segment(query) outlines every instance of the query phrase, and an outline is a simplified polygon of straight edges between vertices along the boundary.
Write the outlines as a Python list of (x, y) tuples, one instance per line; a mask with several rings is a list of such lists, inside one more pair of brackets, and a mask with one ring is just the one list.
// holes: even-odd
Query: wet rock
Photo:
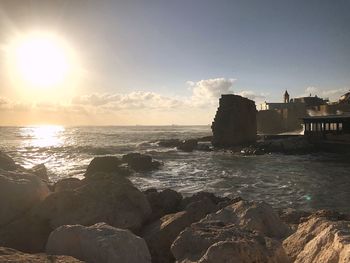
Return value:
[(54, 229), (62, 225), (76, 224), (87, 225), (91, 225), (100, 222), (105, 222), (112, 226), (134, 230), (138, 230), (149, 217), (151, 213), (151, 209), (149, 203), (144, 194), (134, 187), (130, 181), (123, 177), (117, 177), (112, 174), (102, 174), (96, 173), (91, 177), (84, 179), (84, 185), (72, 191), (68, 191), (56, 192), (47, 197), (36, 209), (37, 215), (41, 218), (49, 221), (50, 226)]
[(197, 138), (197, 141), (200, 142), (211, 142), (213, 138), (213, 136), (205, 136), (203, 137)]
[(307, 211), (303, 211), (290, 208), (286, 209), (285, 209), (279, 213), (279, 216), (282, 221), (290, 225), (297, 225), (300, 223), (304, 222), (308, 216), (309, 217), (311, 214), (311, 213)]
[(228, 147), (238, 145), (248, 144), (256, 141), (257, 126), (256, 117), (256, 107), (254, 101), (242, 97), (237, 95), (229, 94), (231, 95), (222, 95), (220, 99), (220, 104), (212, 124), (213, 138), (212, 142), (215, 147)]
[(161, 163), (157, 161), (153, 161), (151, 156), (138, 153), (131, 153), (127, 154), (122, 157), (122, 161), (127, 163), (130, 168), (134, 170), (139, 172), (144, 171), (148, 171), (152, 170), (157, 169), (161, 166)]
[(204, 201), (209, 200), (216, 205), (218, 205), (221, 203), (225, 204), (224, 206), (228, 205), (232, 200), (228, 198), (224, 197), (220, 197), (215, 195), (212, 193), (201, 191), (203, 192), (199, 192), (187, 197), (183, 198), (180, 205), (180, 210), (184, 210), (189, 204), (200, 201)]
[(174, 190), (168, 189), (159, 192), (155, 189), (149, 189), (144, 192), (151, 206), (152, 211), (151, 220), (157, 219), (167, 214), (177, 212), (182, 199), (182, 195)]
[(275, 139), (269, 139), (262, 142), (259, 142), (256, 147), (261, 149), (262, 148), (263, 148), (265, 152), (275, 152), (289, 154), (308, 154), (317, 151), (317, 149), (314, 144), (312, 144), (306, 140), (303, 136), (296, 136), (292, 137), (288, 137)]
[(299, 263), (309, 263), (330, 262), (343, 263), (350, 262), (350, 238), (349, 221), (331, 221), (323, 217), (317, 217), (313, 216), (307, 221), (299, 225), (297, 231), (286, 239), (283, 243), (283, 246), (286, 252), (292, 260), (292, 262)]
[(89, 227), (87, 227), (80, 225), (68, 225), (62, 226), (56, 229), (50, 234), (46, 248), (46, 253), (61, 255), (61, 254), (70, 255), (87, 262), (96, 263), (113, 263), (117, 262), (140, 263), (151, 263), (151, 258), (147, 246), (144, 240), (127, 230), (115, 228), (103, 223), (99, 223)]
[(195, 149), (197, 148), (198, 142), (196, 139), (187, 139), (189, 140), (185, 140), (180, 143), (177, 147), (177, 149), (185, 152), (191, 152)]
[(0, 169), (2, 169), (8, 171), (12, 171), (17, 169), (17, 166), (14, 160), (6, 154), (0, 151)]
[(0, 170), (0, 226), (4, 225), (21, 216), (30, 210), (33, 206), (37, 204), (48, 196), (50, 191), (47, 186), (40, 178), (35, 175), (23, 172), (15, 171), (17, 172), (12, 172)]
[(43, 164), (39, 164), (37, 165), (36, 165), (27, 171), (29, 171), (29, 172), (34, 174), (38, 176), (40, 178), (45, 181), (49, 181), (48, 175), (47, 173), (47, 169), (45, 165)]
[(263, 236), (259, 233), (240, 228), (238, 225), (230, 224), (225, 225), (223, 222), (217, 221), (204, 220), (193, 224), (180, 233), (180, 234), (171, 246), (171, 251), (175, 257), (177, 262), (201, 262), (212, 263), (241, 262), (272, 263), (285, 263), (290, 262), (284, 252), (280, 242)]
[(179, 146), (181, 143), (182, 142), (178, 139), (165, 139), (167, 140), (162, 140), (158, 141), (158, 145), (162, 147), (167, 147), (171, 148)]
[(113, 156), (104, 156), (102, 157), (96, 157), (90, 162), (84, 175), (86, 177), (88, 177), (98, 172), (101, 173), (115, 173), (122, 176), (126, 176), (130, 174), (124, 174), (125, 171), (120, 169), (120, 166), (122, 162), (117, 157)]
[(208, 199), (205, 201), (201, 201), (192, 203), (188, 206), (186, 210), (173, 214), (169, 214), (154, 222), (145, 227), (142, 235), (146, 241), (151, 253), (152, 257), (152, 262), (160, 262), (162, 263), (173, 262), (174, 260), (173, 256), (170, 251), (170, 247), (172, 243), (176, 238), (180, 232), (193, 223), (198, 221), (205, 216), (205, 215), (214, 211), (218, 208)]
[(54, 184), (54, 191), (57, 192), (66, 191), (70, 191), (75, 189), (83, 185), (83, 181), (77, 178), (66, 178), (59, 181)]
[(199, 143), (196, 148), (196, 150), (201, 151), (203, 151), (208, 152), (213, 150), (211, 146), (207, 144), (201, 143)]
[(234, 224), (239, 226), (243, 229), (247, 229), (253, 231), (259, 231), (262, 235), (273, 238), (280, 239), (284, 238), (289, 235), (291, 231), (287, 225), (281, 221), (279, 217), (276, 213), (271, 206), (264, 202), (250, 201), (240, 201), (230, 205), (222, 209), (216, 213), (208, 215), (203, 221), (218, 221), (222, 222), (226, 225), (230, 224)]
[(242, 154), (246, 156), (253, 155), (261, 155), (265, 154), (265, 150), (262, 148), (258, 146), (252, 145), (253, 146), (245, 147), (240, 151), (241, 153)]
[(45, 262), (50, 263), (76, 263), (83, 262), (75, 258), (69, 256), (65, 256), (61, 255), (61, 256), (42, 254), (29, 254), (25, 253), (9, 248), (4, 247), (0, 247), (0, 262), (5, 263), (41, 263)]

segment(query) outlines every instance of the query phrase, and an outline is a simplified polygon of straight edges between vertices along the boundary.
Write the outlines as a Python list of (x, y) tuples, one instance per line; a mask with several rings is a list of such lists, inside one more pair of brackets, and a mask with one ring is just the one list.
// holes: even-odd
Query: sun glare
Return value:
[(12, 48), (12, 63), (14, 63), (14, 67), (13, 69), (22, 80), (24, 82), (34, 87), (46, 88), (58, 85), (64, 81), (70, 72), (72, 67), (72, 63), (69, 52), (64, 43), (54, 36), (49, 34), (44, 34), (30, 34), (20, 38), (16, 41)]

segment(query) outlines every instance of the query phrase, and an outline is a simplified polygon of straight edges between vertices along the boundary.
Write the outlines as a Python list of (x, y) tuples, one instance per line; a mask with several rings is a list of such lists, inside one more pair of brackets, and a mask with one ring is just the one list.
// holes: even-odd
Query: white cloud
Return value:
[(304, 94), (300, 95), (301, 97), (308, 96), (314, 96), (316, 95), (323, 98), (328, 99), (331, 101), (338, 101), (340, 97), (344, 94), (350, 90), (346, 88), (330, 89), (325, 89), (312, 86), (306, 88)]
[(99, 107), (105, 109), (113, 110), (132, 109), (172, 109), (181, 106), (182, 102), (178, 99), (165, 96), (153, 92), (138, 91), (125, 94), (97, 94), (87, 95), (76, 97), (72, 99), (72, 105), (78, 105), (94, 107)]
[(256, 103), (257, 104), (266, 100), (266, 96), (262, 94), (257, 94), (253, 91), (247, 90), (249, 91), (241, 91), (236, 94), (239, 95), (243, 97), (247, 98), (251, 100), (254, 100)]
[(192, 106), (207, 106), (208, 104), (213, 105), (217, 105), (219, 97), (223, 94), (232, 94), (234, 90), (232, 90), (235, 79), (216, 78), (214, 79), (201, 80), (197, 82), (189, 81), (188, 80), (187, 84), (192, 92), (192, 96), (189, 102)]
[[(190, 81), (186, 83), (191, 91), (189, 95), (181, 97), (163, 95), (155, 92), (141, 91), (137, 91), (126, 93), (99, 93), (87, 94), (70, 98), (66, 98), (67, 102), (54, 101), (32, 102), (24, 103), (12, 101), (0, 97), (0, 110), (8, 112), (8, 123), (12, 123), (12, 119), (24, 120), (29, 123), (38, 122), (42, 120), (55, 121), (59, 123), (82, 124), (161, 124), (169, 124), (173, 123), (184, 124), (206, 124), (210, 123), (215, 114), (215, 110), (218, 105), (219, 99), (222, 94), (233, 94), (233, 87), (235, 79), (216, 78), (214, 79), (201, 80), (196, 82)], [(261, 100), (265, 99), (265, 95), (260, 95), (250, 90), (240, 91), (234, 93), (253, 100)]]

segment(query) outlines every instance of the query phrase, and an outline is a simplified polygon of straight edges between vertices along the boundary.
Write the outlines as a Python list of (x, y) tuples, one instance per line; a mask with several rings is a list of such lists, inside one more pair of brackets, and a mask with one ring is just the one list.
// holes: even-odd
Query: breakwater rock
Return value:
[(2, 196), (2, 202), (8, 202), (19, 208), (17, 210), (8, 206), (1, 206), (0, 220), (4, 223), (0, 226), (0, 262), (42, 262), (49, 258), (53, 262), (77, 262), (82, 261), (95, 263), (124, 262), (213, 262), (217, 263), (232, 262), (280, 263), (305, 262), (309, 263), (330, 262), (344, 263), (350, 260), (349, 234), (350, 216), (332, 212), (322, 211), (311, 213), (298, 211), (278, 214), (269, 204), (261, 201), (249, 201), (238, 198), (218, 197), (211, 193), (202, 192), (186, 197), (171, 189), (160, 191), (152, 189), (141, 192), (122, 174), (118, 174), (118, 169), (109, 170), (100, 163), (82, 180), (71, 182), (57, 183), (52, 192), (45, 186), (47, 182), (35, 174), (25, 173), (20, 169), (8, 171), (0, 168), (0, 174), (5, 180), (0, 182), (0, 186), (6, 186), (12, 183), (11, 189), (21, 197), (20, 193), (25, 185), (26, 195), (35, 197), (33, 202), (25, 203), (25, 208), (19, 203), (14, 202), (10, 193)]

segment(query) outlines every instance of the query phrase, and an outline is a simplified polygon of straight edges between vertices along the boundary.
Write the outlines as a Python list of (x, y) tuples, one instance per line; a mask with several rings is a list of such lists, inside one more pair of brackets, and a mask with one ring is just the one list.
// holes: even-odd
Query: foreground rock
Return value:
[(46, 166), (43, 164), (39, 164), (37, 165), (36, 165), (27, 171), (29, 171), (29, 172), (34, 174), (38, 176), (40, 178), (45, 181), (49, 181), (47, 170)]
[(49, 235), (52, 230), (49, 224), (48, 220), (38, 217), (36, 213), (33, 210), (16, 220), (6, 225), (0, 229), (0, 246), (4, 246), (14, 248), (18, 250), (30, 253), (36, 253), (43, 252)]
[(0, 226), (4, 225), (21, 216), (27, 212), (35, 205), (46, 198), (49, 194), (49, 190), (47, 186), (41, 179), (36, 176), (32, 174), (27, 173), (18, 171), (12, 172), (0, 170)]
[(144, 192), (151, 206), (152, 212), (150, 219), (151, 220), (157, 219), (167, 214), (175, 213), (175, 212), (179, 211), (179, 209), (182, 199), (182, 195), (175, 191), (170, 189), (166, 189), (158, 192), (156, 189), (149, 189)]
[(138, 153), (130, 153), (128, 154), (127, 154), (122, 157), (122, 161), (127, 163), (130, 168), (138, 172), (144, 171), (148, 171), (152, 170), (157, 169), (161, 166), (161, 163), (157, 161), (152, 160), (151, 156)]
[(84, 180), (84, 185), (72, 191), (68, 191), (56, 192), (47, 197), (35, 210), (36, 215), (40, 218), (48, 221), (51, 228), (54, 229), (62, 225), (78, 224), (85, 225), (91, 225), (100, 222), (104, 222), (116, 227), (131, 229), (137, 231), (148, 218), (151, 213), (151, 209), (147, 199), (142, 192), (135, 188), (129, 180), (123, 177), (117, 177), (112, 174), (95, 173), (92, 177)]
[(146, 244), (143, 239), (133, 234), (129, 231), (112, 227), (104, 223), (99, 223), (89, 227), (85, 227), (80, 225), (67, 225), (59, 227), (50, 234), (45, 252), (52, 254), (59, 255), (63, 254), (70, 255), (82, 260), (93, 263), (151, 263), (151, 258)]
[(208, 199), (197, 202), (192, 203), (187, 206), (186, 210), (173, 214), (167, 215), (145, 227), (142, 235), (146, 241), (151, 253), (152, 257), (152, 262), (173, 262), (174, 260), (173, 256), (170, 251), (170, 247), (172, 243), (176, 238), (182, 230), (189, 226), (193, 223), (198, 221), (202, 218), (207, 214), (217, 210), (217, 206)]
[(227, 225), (233, 224), (237, 225), (243, 229), (246, 229), (252, 231), (258, 231), (263, 235), (269, 237), (278, 239), (282, 239), (289, 235), (291, 231), (287, 225), (283, 222), (282, 222), (277, 213), (273, 210), (271, 206), (264, 202), (250, 201), (246, 201), (242, 200), (226, 207), (214, 214), (209, 215), (202, 221), (219, 221)]
[(215, 213), (209, 214), (199, 222), (194, 224), (182, 231), (172, 245), (171, 250), (173, 254), (178, 262), (231, 262), (233, 257), (238, 262), (289, 262), (279, 240), (289, 234), (289, 230), (288, 226), (284, 224), (270, 206), (263, 202), (251, 202), (242, 200), (229, 205)]
[(6, 154), (0, 151), (0, 169), (2, 169), (8, 171), (12, 171), (17, 169), (17, 166), (14, 160)]
[(77, 178), (65, 178), (55, 183), (53, 187), (55, 192), (68, 191), (74, 190), (78, 188), (84, 184), (85, 183), (81, 180)]
[(299, 225), (297, 231), (286, 239), (283, 243), (284, 248), (286, 252), (292, 260), (292, 262), (299, 263), (316, 263), (320, 262), (339, 263), (343, 263), (350, 262), (350, 229), (349, 227), (350, 221), (331, 221), (324, 217), (312, 216), (309, 220)]
[(79, 260), (69, 256), (57, 256), (42, 254), (29, 254), (25, 253), (9, 248), (4, 247), (0, 247), (0, 262), (5, 263), (41, 263), (45, 262), (56, 263), (76, 263), (83, 262)]
[(225, 225), (219, 221), (211, 221), (207, 220), (193, 224), (179, 235), (172, 245), (171, 250), (176, 259), (176, 262), (206, 262), (215, 263), (238, 262), (273, 263), (285, 263), (289, 262), (280, 242), (266, 237), (257, 232), (245, 230), (236, 225)]

